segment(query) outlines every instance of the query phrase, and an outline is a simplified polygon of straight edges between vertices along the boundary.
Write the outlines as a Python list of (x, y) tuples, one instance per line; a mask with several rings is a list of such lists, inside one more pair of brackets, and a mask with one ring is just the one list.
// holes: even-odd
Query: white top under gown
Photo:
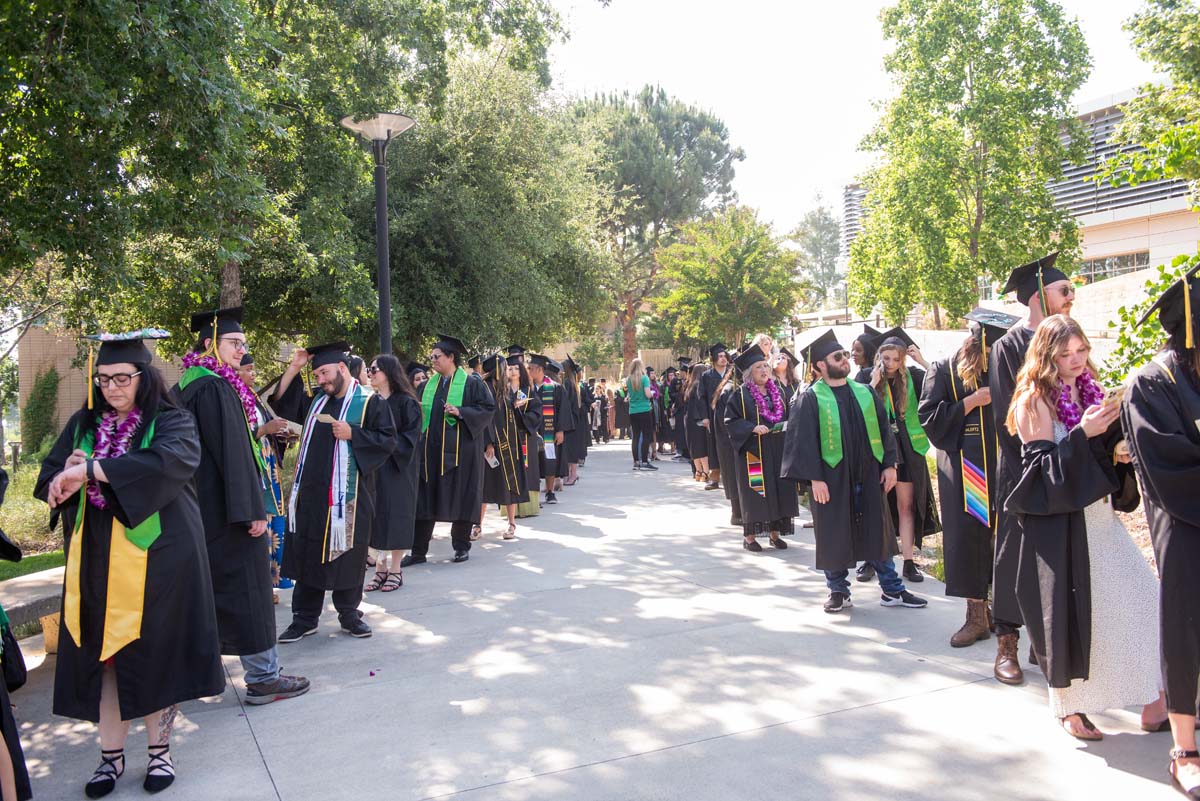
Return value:
[[(1075, 713), (1091, 714), (1113, 709), (1149, 704), (1157, 699), (1161, 688), (1158, 610), (1159, 590), (1158, 579), (1105, 497), (1085, 509), (1090, 568), (1091, 604), (1091, 635), (1089, 679), (1073, 681), (1069, 688), (1048, 690), (1052, 714), (1059, 718)], [(1055, 440), (1060, 443), (1068, 433), (1060, 422), (1055, 421)]]

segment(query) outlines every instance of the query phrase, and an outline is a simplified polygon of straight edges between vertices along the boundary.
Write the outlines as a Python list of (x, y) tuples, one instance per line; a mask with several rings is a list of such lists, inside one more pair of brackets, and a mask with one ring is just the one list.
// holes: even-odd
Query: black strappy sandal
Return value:
[(390, 573), (384, 573), (376, 572), (371, 582), (364, 587), (364, 592), (370, 592), (378, 590), (386, 584), (387, 577), (391, 575)]
[(144, 790), (150, 793), (157, 793), (169, 787), (174, 781), (176, 777), (174, 766), (168, 759), (169, 751), (169, 744), (148, 747), (148, 759), (147, 774), (143, 784)]
[(1171, 759), (1168, 769), (1174, 787), (1190, 799), (1200, 799), (1200, 784), (1185, 786), (1180, 780), (1177, 773), (1178, 767), (1177, 761), (1181, 759), (1200, 759), (1200, 751), (1175, 748), (1168, 753)]
[(401, 572), (389, 572), (381, 586), (381, 591), (386, 593), (395, 591), (399, 589), (403, 586), (403, 578)]
[(123, 775), (125, 765), (123, 749), (101, 750), (101, 762), (85, 786), (85, 795), (90, 798), (100, 798), (106, 796), (114, 790), (116, 781)]

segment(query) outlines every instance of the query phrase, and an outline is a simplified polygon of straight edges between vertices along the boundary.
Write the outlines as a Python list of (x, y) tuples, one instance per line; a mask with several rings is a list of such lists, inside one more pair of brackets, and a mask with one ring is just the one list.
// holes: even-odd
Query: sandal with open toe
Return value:
[(482, 535), (482, 531), (481, 526), (476, 525), (472, 526), (469, 538), (471, 541), (475, 541), (479, 539)]
[[(1060, 719), (1060, 723), (1065, 731), (1075, 738), (1086, 741), (1099, 741), (1103, 739), (1103, 735), (1094, 725), (1084, 713), (1074, 713)], [(1077, 728), (1072, 722), (1071, 718), (1078, 718), (1079, 725)]]
[(371, 592), (381, 589), (391, 574), (384, 572), (385, 573), (376, 572), (372, 580), (364, 588), (364, 592)]
[(515, 524), (510, 524), (507, 529), (503, 536), (503, 539), (508, 540), (515, 539), (516, 535), (516, 528)]
[(1171, 759), (1168, 769), (1174, 786), (1187, 797), (1193, 799), (1200, 799), (1200, 782), (1189, 777), (1181, 780), (1178, 773), (1178, 759), (1200, 759), (1200, 751), (1175, 748), (1170, 751), (1169, 755)]
[(386, 574), (386, 578), (381, 587), (381, 592), (393, 592), (399, 589), (403, 586), (403, 578), (401, 572), (390, 572)]

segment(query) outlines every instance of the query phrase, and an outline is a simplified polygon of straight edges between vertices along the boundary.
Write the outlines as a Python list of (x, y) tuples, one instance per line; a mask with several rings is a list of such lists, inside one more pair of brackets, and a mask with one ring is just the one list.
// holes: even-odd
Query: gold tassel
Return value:
[(1194, 337), (1194, 330), (1191, 307), (1190, 294), (1190, 282), (1189, 277), (1185, 274), (1183, 281), (1185, 325), (1185, 347), (1192, 350), (1195, 346)]
[(90, 411), (94, 409), (94, 363), (95, 349), (89, 346), (88, 363), (88, 368), (87, 389), (88, 393), (87, 402), (87, 407)]

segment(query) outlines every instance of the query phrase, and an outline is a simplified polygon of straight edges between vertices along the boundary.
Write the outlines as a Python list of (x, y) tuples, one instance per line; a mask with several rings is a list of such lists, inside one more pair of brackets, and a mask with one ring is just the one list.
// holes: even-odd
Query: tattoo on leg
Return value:
[(177, 703), (162, 710), (157, 721), (156, 732), (158, 739), (156, 745), (165, 745), (169, 743), (170, 736), (179, 708)]

